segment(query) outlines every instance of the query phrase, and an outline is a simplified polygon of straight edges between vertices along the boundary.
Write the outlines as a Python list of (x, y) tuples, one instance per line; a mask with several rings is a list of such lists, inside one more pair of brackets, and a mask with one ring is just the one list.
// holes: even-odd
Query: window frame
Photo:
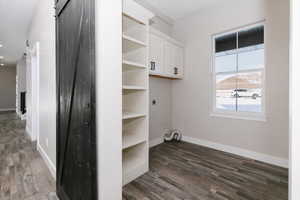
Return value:
[[(226, 31), (212, 35), (212, 40), (211, 63), (211, 77), (212, 83), (211, 102), (212, 104), (210, 117), (219, 117), (237, 119), (251, 120), (260, 121), (266, 121), (266, 68), (267, 64), (266, 55), (267, 50), (266, 47), (266, 24), (264, 19), (263, 21), (252, 23), (254, 24), (247, 25), (237, 28)], [(261, 112), (255, 112), (237, 111), (233, 111), (218, 109), (216, 103), (216, 78), (217, 76), (215, 62), (216, 56), (215, 49), (216, 51), (215, 42), (216, 38), (230, 34), (239, 32), (248, 29), (254, 28), (260, 26), (264, 26), (264, 68), (259, 70), (247, 70), (250, 71), (262, 71), (262, 89)], [(244, 71), (238, 72), (236, 74), (246, 72)], [(224, 72), (224, 74), (231, 74), (228, 72)], [(238, 41), (237, 44), (238, 47)]]

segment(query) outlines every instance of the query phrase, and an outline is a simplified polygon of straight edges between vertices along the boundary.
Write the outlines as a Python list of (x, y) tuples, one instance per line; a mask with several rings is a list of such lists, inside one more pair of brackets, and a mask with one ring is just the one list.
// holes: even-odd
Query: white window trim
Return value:
[[(213, 117), (229, 118), (233, 119), (250, 120), (266, 122), (267, 121), (266, 116), (266, 98), (267, 100), (266, 93), (266, 74), (267, 58), (266, 60), (267, 51), (266, 46), (267, 48), (266, 41), (266, 32), (267, 30), (265, 20), (258, 22), (248, 25), (227, 31), (225, 31), (221, 33), (212, 35), (212, 40), (211, 63), (211, 79), (212, 83), (211, 100), (210, 102), (212, 102), (210, 116)], [(215, 70), (215, 39), (218, 37), (232, 33), (236, 33), (245, 29), (252, 28), (263, 25), (264, 27), (264, 39), (265, 37), (264, 44), (264, 68), (259, 71), (262, 71), (262, 97), (262, 110), (260, 113), (250, 112), (244, 112), (228, 111), (220, 109), (217, 109), (216, 104), (216, 74), (217, 74)]]

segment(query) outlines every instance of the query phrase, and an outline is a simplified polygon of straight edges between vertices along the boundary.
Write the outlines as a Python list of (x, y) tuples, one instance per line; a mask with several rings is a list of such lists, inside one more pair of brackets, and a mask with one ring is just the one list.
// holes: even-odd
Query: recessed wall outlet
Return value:
[(46, 145), (47, 149), (49, 145), (48, 141), (48, 138), (46, 138)]

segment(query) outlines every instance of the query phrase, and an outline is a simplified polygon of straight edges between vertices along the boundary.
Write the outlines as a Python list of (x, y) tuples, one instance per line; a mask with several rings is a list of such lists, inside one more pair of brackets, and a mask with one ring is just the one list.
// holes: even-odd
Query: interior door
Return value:
[(94, 20), (94, 0), (59, 0), (56, 2), (57, 50), (57, 194), (61, 200), (97, 200), (96, 144), (95, 119), (95, 80), (94, 76), (95, 64)]
[(149, 62), (150, 67), (150, 71), (157, 73), (163, 73), (164, 71), (163, 67), (164, 65), (164, 57), (163, 59), (164, 53), (164, 40), (157, 36), (152, 34), (150, 34), (150, 64)]

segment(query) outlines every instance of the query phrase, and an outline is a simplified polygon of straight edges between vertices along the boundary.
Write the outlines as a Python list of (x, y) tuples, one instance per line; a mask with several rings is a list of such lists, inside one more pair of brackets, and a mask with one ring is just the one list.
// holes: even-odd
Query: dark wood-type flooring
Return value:
[(288, 170), (230, 154), (191, 144), (185, 143), (166, 143), (155, 147), (150, 150), (150, 171), (141, 177), (127, 185), (123, 189), (123, 200), (288, 200)]
[(46, 165), (37, 151), (35, 143), (32, 143), (27, 137), (25, 133), (25, 121), (21, 121), (14, 112), (0, 112), (0, 200), (56, 200), (55, 189), (55, 181), (51, 176)]
[[(150, 171), (146, 174), (129, 184), (123, 188), (123, 200), (288, 200), (288, 170), (230, 154), (187, 143), (166, 143), (156, 146), (150, 150)], [(27, 138), (25, 132), (25, 123), (17, 118), (16, 114), (8, 112), (9, 113), (0, 113), (0, 200), (56, 200), (55, 191), (55, 182), (51, 176), (44, 162), (39, 154), (36, 150), (36, 145)]]

